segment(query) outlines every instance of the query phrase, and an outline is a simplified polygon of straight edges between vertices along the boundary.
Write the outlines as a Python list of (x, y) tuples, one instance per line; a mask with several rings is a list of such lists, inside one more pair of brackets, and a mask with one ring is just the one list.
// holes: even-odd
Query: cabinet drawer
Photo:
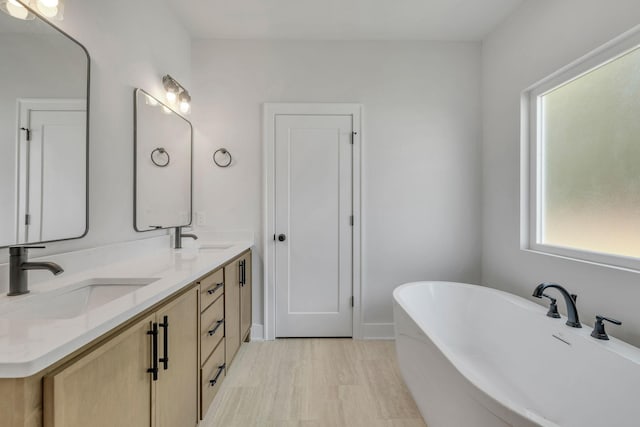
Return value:
[(221, 268), (200, 280), (201, 301), (200, 310), (202, 312), (214, 302), (218, 297), (224, 293), (224, 276), (223, 269)]
[(201, 370), (201, 419), (203, 418), (220, 387), (226, 374), (225, 359), (225, 343), (223, 339), (210, 357), (206, 362)]
[(200, 333), (201, 347), (201, 362), (205, 363), (212, 351), (218, 344), (224, 336), (224, 298), (220, 298), (201, 314), (201, 329)]

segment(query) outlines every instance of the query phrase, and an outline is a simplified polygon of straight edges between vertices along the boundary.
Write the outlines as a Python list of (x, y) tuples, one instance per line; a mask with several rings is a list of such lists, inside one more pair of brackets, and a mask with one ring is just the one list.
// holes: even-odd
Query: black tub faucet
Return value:
[(577, 295), (571, 294), (563, 287), (558, 284), (554, 283), (542, 283), (536, 287), (532, 295), (534, 297), (538, 298), (542, 298), (544, 290), (548, 288), (554, 288), (558, 290), (562, 295), (564, 297), (567, 308), (567, 315), (568, 319), (565, 323), (569, 326), (577, 328), (581, 328), (577, 309), (576, 304)]
[(45, 246), (15, 246), (9, 248), (10, 254), (10, 270), (9, 291), (8, 296), (14, 296), (29, 293), (27, 273), (28, 270), (48, 270), (55, 275), (60, 275), (64, 270), (58, 264), (51, 262), (29, 262), (27, 259), (27, 249), (41, 249)]

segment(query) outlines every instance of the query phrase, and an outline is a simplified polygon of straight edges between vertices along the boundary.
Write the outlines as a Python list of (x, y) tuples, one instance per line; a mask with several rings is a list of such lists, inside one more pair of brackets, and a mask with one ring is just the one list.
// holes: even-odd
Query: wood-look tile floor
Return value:
[(397, 364), (393, 341), (359, 341), (348, 339), (287, 339), (282, 340), (249, 343), (242, 346), (231, 367), (219, 394), (202, 424), (205, 427), (251, 427), (255, 426), (284, 427), (296, 426), (313, 427), (345, 426), (356, 427), (426, 427), (412, 398), (403, 382)]

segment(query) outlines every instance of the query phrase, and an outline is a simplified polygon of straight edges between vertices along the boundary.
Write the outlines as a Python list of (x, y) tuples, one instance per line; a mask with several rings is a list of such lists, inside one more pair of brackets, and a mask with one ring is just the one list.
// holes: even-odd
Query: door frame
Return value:
[[(23, 219), (29, 207), (28, 201), (29, 181), (29, 167), (28, 163), (30, 146), (26, 137), (26, 133), (21, 130), (25, 128), (30, 129), (30, 114), (31, 110), (46, 111), (83, 111), (87, 114), (88, 108), (87, 100), (83, 98), (18, 98), (16, 102), (16, 134), (15, 179), (16, 185), (14, 197), (16, 207), (14, 221), (16, 225), (15, 234), (16, 244), (22, 244), (27, 243), (26, 235), (27, 229)], [(86, 119), (85, 166), (85, 180), (86, 184), (85, 195), (85, 229), (82, 235), (58, 240), (61, 241), (81, 238), (87, 235), (89, 223), (89, 153), (88, 136), (89, 126), (88, 119)]]
[(275, 278), (275, 243), (273, 239), (275, 232), (275, 121), (277, 115), (343, 115), (352, 117), (353, 133), (352, 182), (352, 199), (354, 222), (352, 229), (352, 289), (354, 301), (352, 322), (354, 339), (362, 339), (361, 251), (362, 209), (361, 196), (362, 150), (363, 142), (362, 125), (363, 109), (362, 104), (348, 103), (263, 103), (263, 241), (264, 267), (263, 271), (264, 295), (264, 340), (275, 340), (276, 287)]

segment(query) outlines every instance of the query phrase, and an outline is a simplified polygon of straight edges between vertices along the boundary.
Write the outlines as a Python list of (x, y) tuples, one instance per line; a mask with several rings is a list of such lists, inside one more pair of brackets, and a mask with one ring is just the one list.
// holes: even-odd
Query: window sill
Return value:
[(640, 273), (640, 259), (631, 257), (617, 256), (609, 255), (595, 252), (583, 251), (562, 247), (546, 245), (537, 245), (534, 247), (521, 247), (522, 251), (534, 254), (549, 256), (566, 260), (587, 264), (594, 266), (612, 269), (633, 273)]

